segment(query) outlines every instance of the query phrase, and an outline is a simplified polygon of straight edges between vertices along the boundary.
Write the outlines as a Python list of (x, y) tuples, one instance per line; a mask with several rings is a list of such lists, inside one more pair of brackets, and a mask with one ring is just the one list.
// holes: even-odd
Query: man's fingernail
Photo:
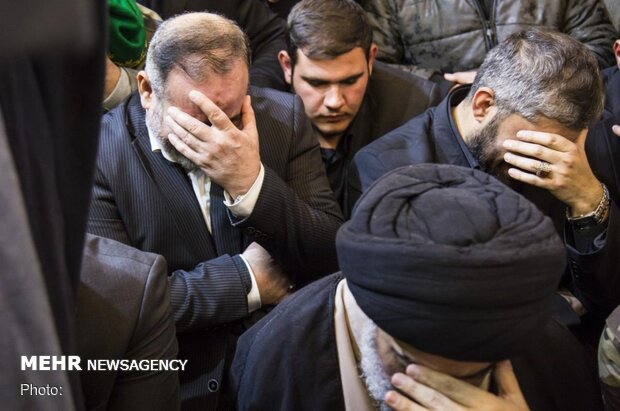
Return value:
[(620, 134), (620, 125), (614, 125), (613, 124), (612, 129), (616, 134)]
[(412, 375), (418, 375), (420, 372), (420, 368), (415, 364), (409, 364), (406, 369), (407, 374)]
[(513, 145), (513, 141), (511, 140), (505, 140), (503, 143), (503, 147), (506, 148), (511, 148)]
[(199, 92), (195, 90), (193, 90), (189, 92), (189, 97), (192, 101), (196, 101), (199, 97)]
[(393, 375), (391, 380), (393, 385), (399, 388), (403, 386), (405, 382), (405, 377), (404, 375), (400, 373), (397, 373)]
[(169, 106), (167, 110), (169, 114), (173, 114), (172, 115), (179, 112), (180, 110), (177, 108), (173, 106)]
[(385, 402), (386, 402), (391, 405), (395, 405), (397, 401), (397, 396), (396, 392), (392, 391), (388, 391), (385, 396)]

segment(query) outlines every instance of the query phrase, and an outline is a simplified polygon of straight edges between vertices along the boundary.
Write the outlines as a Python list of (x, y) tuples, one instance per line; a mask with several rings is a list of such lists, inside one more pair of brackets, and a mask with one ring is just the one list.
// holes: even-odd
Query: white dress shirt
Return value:
[[(264, 179), (265, 172), (263, 164), (261, 162), (259, 174), (252, 186), (247, 193), (234, 199), (224, 190), (224, 195), (225, 199), (224, 203), (229, 210), (238, 218), (245, 218), (251, 215), (260, 193)], [(212, 232), (210, 214), (210, 193), (211, 179), (199, 168), (187, 172), (191, 182), (195, 194), (198, 201), (207, 227), (210, 233)], [(239, 255), (245, 263), (250, 275), (252, 287), (247, 296), (248, 306), (248, 311), (251, 313), (261, 307), (261, 300), (255, 276), (251, 267), (243, 255)], [(149, 129), (149, 137), (152, 151), (156, 152), (160, 150), (166, 161), (175, 162), (162, 148), (160, 141), (152, 135)]]

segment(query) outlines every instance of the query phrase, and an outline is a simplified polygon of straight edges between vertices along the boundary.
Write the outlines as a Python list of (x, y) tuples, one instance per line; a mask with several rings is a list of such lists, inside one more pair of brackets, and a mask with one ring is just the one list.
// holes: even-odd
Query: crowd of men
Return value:
[[(615, 165), (620, 154), (620, 32), (602, 0), (572, 1), (499, 0), (453, 1), (366, 0), (230, 1), (108, 0), (107, 24), (102, 4), (73, 11), (84, 21), (81, 50), (66, 47), (70, 32), (49, 40), (65, 46), (54, 56), (25, 34), (21, 52), (10, 39), (0, 41), (0, 148), (6, 213), (0, 215), (4, 234), (0, 256), (10, 270), (34, 284), (27, 290), (18, 280), (2, 292), (3, 321), (15, 331), (3, 343), (3, 360), (14, 365), (21, 355), (78, 355), (85, 359), (187, 359), (183, 371), (153, 370), (58, 372), (52, 382), (67, 387), (64, 399), (16, 396), (13, 387), (20, 380), (46, 383), (40, 372), (15, 369), (5, 375), (1, 400), (12, 409), (355, 410), (620, 410), (620, 165)], [(54, 7), (69, 9), (75, 0), (58, 0)], [(67, 83), (92, 76), (96, 82)]]

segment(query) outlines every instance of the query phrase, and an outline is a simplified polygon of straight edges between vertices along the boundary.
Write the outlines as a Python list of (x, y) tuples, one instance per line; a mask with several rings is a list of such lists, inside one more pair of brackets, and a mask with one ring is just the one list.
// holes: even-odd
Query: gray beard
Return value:
[(150, 135), (152, 135), (158, 140), (161, 145), (163, 153), (174, 162), (176, 162), (189, 172), (198, 168), (194, 163), (178, 151), (170, 142), (167, 137), (162, 136), (163, 122), (162, 110), (160, 105), (154, 104), (150, 111), (146, 113), (145, 123)]
[(381, 359), (378, 352), (376, 343), (377, 329), (376, 325), (369, 321), (362, 332), (361, 341), (358, 342), (361, 356), (361, 360), (362, 378), (370, 395), (374, 399), (379, 410), (384, 411), (388, 411), (391, 409), (384, 401), (385, 394), (390, 390), (393, 389), (390, 381), (390, 377), (385, 373)]

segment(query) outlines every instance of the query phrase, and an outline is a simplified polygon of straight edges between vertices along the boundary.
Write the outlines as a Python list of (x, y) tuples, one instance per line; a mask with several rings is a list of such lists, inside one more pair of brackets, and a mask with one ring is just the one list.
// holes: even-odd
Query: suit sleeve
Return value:
[[(134, 334), (125, 358), (132, 360), (169, 360), (176, 359), (178, 349), (174, 324), (172, 320), (167, 282), (167, 273), (165, 260), (159, 255), (151, 267), (143, 292), (141, 306)], [(177, 371), (168, 371), (150, 370), (148, 371), (121, 371), (117, 376), (112, 396), (108, 405), (110, 410), (121, 410), (129, 408), (136, 410), (149, 410), (158, 409), (173, 410), (179, 408), (179, 383)]]
[[(247, 291), (243, 278), (249, 275), (247, 268), (239, 256), (230, 256), (226, 254), (199, 264), (191, 270), (175, 270), (169, 274), (170, 297), (175, 325), (178, 333), (191, 331), (202, 328), (230, 322), (245, 318), (248, 314)], [(115, 196), (103, 172), (99, 168), (96, 173), (87, 231), (100, 236), (113, 239), (134, 247), (142, 249), (136, 240), (131, 238), (118, 207)]]
[(300, 286), (336, 271), (338, 267), (335, 246), (335, 234), (342, 222), (342, 216), (326, 177), (317, 141), (300, 99), (294, 97), (293, 130), (288, 158), (287, 175), (283, 178), (267, 166), (265, 168), (265, 177), (259, 198), (251, 215), (235, 224), (267, 250), (293, 278), (294, 283)]

